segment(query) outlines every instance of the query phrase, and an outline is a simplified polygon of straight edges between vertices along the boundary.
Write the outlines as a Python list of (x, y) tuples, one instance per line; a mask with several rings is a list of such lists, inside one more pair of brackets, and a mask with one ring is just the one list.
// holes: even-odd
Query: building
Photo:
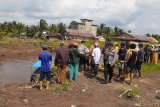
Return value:
[(97, 36), (96, 38), (95, 36), (96, 40), (98, 40), (104, 42), (105, 42), (105, 38), (102, 36)]
[(126, 33), (122, 33), (124, 34), (117, 36), (119, 37), (115, 37), (113, 38), (118, 40), (125, 41), (129, 41), (142, 42), (151, 42), (151, 39), (148, 37), (144, 35), (138, 35)]
[(46, 38), (49, 40), (57, 40), (61, 39), (62, 40), (63, 39), (61, 34), (59, 33), (51, 33), (47, 34)]
[(65, 35), (65, 39), (67, 39), (72, 40), (70, 39), (79, 40), (94, 40), (95, 38), (95, 36), (90, 32), (82, 30), (68, 29), (67, 28), (64, 34)]
[(81, 22), (72, 21), (70, 24), (69, 30), (70, 29), (71, 29), (83, 31), (90, 32), (95, 36), (97, 35), (97, 25), (94, 25), (92, 24), (93, 20), (85, 19), (81, 19)]

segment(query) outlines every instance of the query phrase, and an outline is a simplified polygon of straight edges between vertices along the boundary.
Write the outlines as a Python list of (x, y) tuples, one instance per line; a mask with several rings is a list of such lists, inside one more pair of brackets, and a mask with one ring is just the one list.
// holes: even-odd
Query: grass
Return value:
[(160, 61), (157, 62), (159, 63), (155, 65), (155, 64), (150, 63), (150, 62), (146, 64), (142, 64), (142, 73), (145, 74), (155, 73), (160, 72)]
[[(124, 89), (124, 88), (120, 88), (120, 89), (118, 89), (118, 93), (123, 96), (122, 97), (125, 97), (131, 99), (131, 100), (134, 100), (139, 95), (139, 91), (137, 87), (133, 87), (131, 89)], [(123, 95), (122, 94), (123, 94)]]
[(59, 93), (66, 91), (68, 91), (70, 85), (69, 81), (66, 81), (62, 84), (58, 84), (49, 90), (52, 92)]

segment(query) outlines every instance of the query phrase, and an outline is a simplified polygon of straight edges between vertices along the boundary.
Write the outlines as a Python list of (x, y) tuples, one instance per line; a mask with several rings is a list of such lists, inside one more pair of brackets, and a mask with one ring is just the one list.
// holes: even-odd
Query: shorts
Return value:
[(119, 61), (118, 64), (118, 68), (122, 70), (124, 70), (124, 65), (125, 67), (124, 61)]
[(40, 72), (40, 79), (38, 80), (43, 81), (45, 78), (46, 76), (46, 80), (49, 81), (50, 81), (51, 74), (50, 71), (48, 72)]
[(137, 70), (141, 70), (141, 68), (142, 62), (137, 61), (136, 64), (136, 68)]
[(134, 70), (135, 66), (127, 66), (126, 70), (127, 68), (127, 73), (134, 73)]

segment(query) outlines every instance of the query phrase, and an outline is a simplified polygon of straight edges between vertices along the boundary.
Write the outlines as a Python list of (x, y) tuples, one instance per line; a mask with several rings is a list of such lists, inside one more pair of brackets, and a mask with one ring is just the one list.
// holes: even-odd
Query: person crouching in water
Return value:
[(78, 80), (78, 76), (79, 64), (79, 55), (80, 57), (78, 49), (78, 44), (76, 43), (73, 43), (69, 44), (69, 53), (70, 65), (69, 76), (69, 80), (72, 81), (74, 75), (74, 80), (77, 81)]
[(118, 77), (121, 81), (122, 79), (122, 82), (124, 82), (124, 78), (125, 72), (124, 74), (125, 68), (125, 59), (127, 51), (126, 46), (125, 48), (125, 43), (123, 42), (122, 41), (121, 46), (118, 52), (119, 59), (118, 57), (119, 62), (118, 63), (119, 73)]
[(65, 48), (63, 41), (61, 44), (60, 42), (60, 47), (57, 49), (55, 59), (55, 65), (57, 66), (58, 70), (58, 83), (63, 84), (66, 80), (66, 74), (68, 70), (69, 60), (69, 50), (66, 46)]
[(127, 73), (130, 73), (129, 85), (133, 84), (132, 83), (134, 72), (135, 65), (137, 58), (136, 45), (134, 44), (130, 44), (130, 48), (127, 53), (126, 58), (126, 59), (125, 63), (126, 61)]
[[(108, 42), (107, 45), (108, 50), (106, 51), (105, 56), (105, 60), (106, 58), (104, 65), (104, 75), (105, 79), (104, 83), (107, 84), (108, 82), (111, 83), (112, 81), (113, 74), (114, 70), (115, 62), (117, 58), (117, 52), (114, 50), (113, 45), (112, 43)], [(108, 74), (109, 76), (109, 81), (108, 78)]]
[(46, 81), (47, 79), (46, 86), (46, 90), (50, 89), (49, 88), (50, 81), (50, 77), (51, 67), (50, 67), (52, 59), (52, 54), (48, 52), (48, 46), (44, 45), (42, 47), (43, 52), (39, 53), (39, 60), (41, 61), (40, 74), (40, 90), (42, 90), (43, 86), (43, 81), (46, 75)]
[(98, 43), (94, 43), (94, 48), (92, 54), (92, 68), (94, 72), (95, 77), (97, 78), (97, 75), (99, 70), (99, 66), (101, 55), (101, 51), (99, 47), (99, 44)]

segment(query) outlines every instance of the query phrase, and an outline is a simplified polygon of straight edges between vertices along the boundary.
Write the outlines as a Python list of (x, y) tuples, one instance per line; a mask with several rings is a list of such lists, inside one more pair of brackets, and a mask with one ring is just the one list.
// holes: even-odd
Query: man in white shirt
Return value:
[(94, 47), (96, 48), (93, 49), (92, 56), (92, 60), (93, 60), (92, 64), (93, 64), (92, 68), (96, 77), (97, 77), (98, 72), (99, 68), (99, 66), (101, 55), (101, 51), (97, 42), (96, 44), (95, 42)]

